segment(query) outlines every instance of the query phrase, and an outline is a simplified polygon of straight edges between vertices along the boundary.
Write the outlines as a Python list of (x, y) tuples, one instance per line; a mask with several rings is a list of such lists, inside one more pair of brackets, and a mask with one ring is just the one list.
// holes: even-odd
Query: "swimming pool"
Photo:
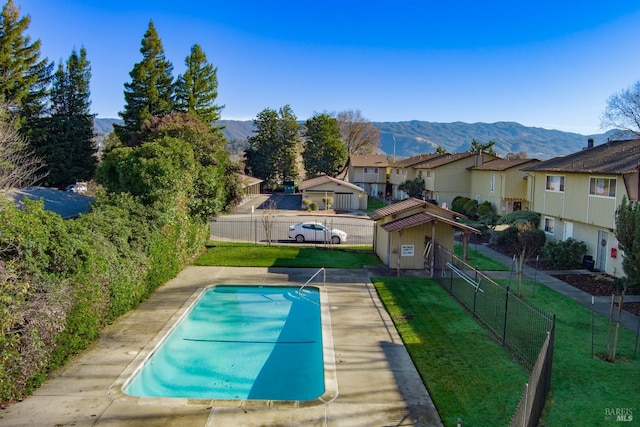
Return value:
[(331, 338), (323, 324), (327, 325), (328, 309), (323, 309), (322, 294), (318, 288), (308, 287), (301, 290), (297, 287), (280, 286), (215, 285), (204, 290), (139, 365), (124, 384), (123, 392), (134, 397), (204, 399), (216, 400), (291, 401), (330, 400), (337, 392), (335, 385), (326, 381), (325, 366), (334, 366), (332, 348)]

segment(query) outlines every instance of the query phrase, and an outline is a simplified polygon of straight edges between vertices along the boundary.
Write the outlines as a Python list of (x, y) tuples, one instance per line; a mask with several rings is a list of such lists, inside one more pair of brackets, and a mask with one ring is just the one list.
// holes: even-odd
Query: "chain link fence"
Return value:
[[(257, 214), (254, 218), (220, 217), (210, 223), (210, 240), (246, 242), (258, 244), (273, 243), (296, 243), (294, 237), (289, 237), (289, 228), (303, 222), (312, 222), (321, 224), (330, 229), (337, 229), (343, 231), (347, 234), (346, 242), (340, 244), (351, 247), (355, 246), (370, 250), (372, 249), (374, 223), (370, 221), (349, 222), (337, 217), (318, 217), (310, 216), (302, 220), (298, 217), (276, 216), (269, 219)], [(330, 235), (328, 238), (315, 241), (304, 241), (308, 244), (327, 246), (332, 245)]]

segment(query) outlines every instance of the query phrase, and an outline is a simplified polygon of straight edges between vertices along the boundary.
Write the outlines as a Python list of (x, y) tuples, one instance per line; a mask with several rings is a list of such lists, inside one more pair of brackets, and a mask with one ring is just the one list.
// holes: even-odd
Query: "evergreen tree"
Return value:
[(135, 64), (130, 74), (131, 82), (124, 85), (125, 109), (118, 114), (124, 121), (124, 125), (114, 125), (115, 130), (122, 143), (128, 145), (136, 145), (140, 142), (137, 134), (145, 120), (166, 115), (172, 112), (174, 108), (173, 89), (173, 65), (166, 59), (163, 46), (152, 20), (150, 21), (148, 29), (145, 33), (141, 45), (142, 61)]
[(296, 164), (298, 137), (298, 130), (297, 119), (288, 105), (281, 108), (278, 112), (268, 108), (259, 113), (256, 119), (254, 119), (255, 135), (248, 137), (248, 147), (245, 151), (245, 173), (267, 181), (267, 185), (274, 185), (279, 181), (296, 179), (298, 175)]
[(348, 155), (346, 147), (341, 140), (341, 134), (339, 124), (337, 119), (326, 114), (319, 114), (307, 120), (305, 134), (306, 138), (305, 147), (303, 154), (303, 159), (307, 177), (308, 178), (323, 174), (335, 177), (342, 168), (346, 162)]
[(186, 70), (184, 74), (178, 76), (176, 86), (176, 107), (177, 111), (186, 112), (198, 117), (209, 126), (211, 126), (220, 120), (220, 114), (223, 107), (215, 104), (218, 92), (217, 68), (214, 68), (212, 64), (208, 63), (206, 56), (199, 45), (196, 44), (192, 46), (190, 55), (185, 60)]
[[(53, 66), (46, 58), (40, 60), (40, 39), (32, 42), (30, 37), (24, 33), (28, 29), (30, 22), (30, 15), (20, 17), (19, 9), (15, 7), (13, 1), (9, 0), (3, 7), (0, 17), (0, 77), (0, 100), (9, 110), (16, 113), (18, 117), (16, 124), (21, 127), (31, 120), (41, 117), (45, 112), (45, 102), (48, 94), (47, 90), (50, 83)], [(24, 133), (28, 134), (27, 128)]]
[(51, 116), (40, 120), (40, 127), (43, 131), (41, 139), (34, 141), (36, 151), (48, 165), (48, 175), (45, 182), (51, 186), (63, 187), (76, 181), (91, 179), (95, 171), (96, 163), (95, 150), (93, 142), (93, 116), (90, 112), (90, 86), (91, 71), (85, 48), (81, 48), (79, 53), (74, 50), (71, 54), (65, 66), (60, 64), (55, 74), (51, 91)]

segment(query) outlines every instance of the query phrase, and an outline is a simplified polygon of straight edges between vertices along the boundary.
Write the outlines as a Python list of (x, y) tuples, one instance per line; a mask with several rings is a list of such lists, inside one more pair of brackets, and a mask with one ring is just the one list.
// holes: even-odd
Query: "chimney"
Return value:
[(594, 146), (594, 140), (593, 138), (589, 138), (587, 144), (587, 148), (593, 148)]

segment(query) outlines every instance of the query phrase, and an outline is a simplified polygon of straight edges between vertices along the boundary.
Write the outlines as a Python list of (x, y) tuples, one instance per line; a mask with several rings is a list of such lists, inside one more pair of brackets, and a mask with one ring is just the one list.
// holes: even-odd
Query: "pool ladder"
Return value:
[(323, 274), (323, 281), (322, 283), (324, 288), (326, 281), (326, 270), (323, 266), (315, 273), (297, 290), (298, 296), (302, 296), (300, 294), (301, 290), (305, 287), (315, 278), (322, 272)]

